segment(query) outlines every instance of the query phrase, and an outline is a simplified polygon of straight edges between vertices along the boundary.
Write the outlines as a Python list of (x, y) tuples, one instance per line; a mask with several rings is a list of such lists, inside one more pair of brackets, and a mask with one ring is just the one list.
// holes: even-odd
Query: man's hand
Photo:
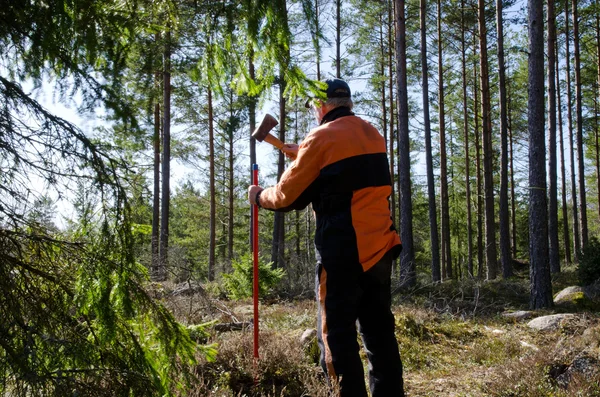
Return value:
[(250, 185), (248, 189), (248, 200), (251, 205), (252, 205), (256, 204), (255, 199), (258, 192), (263, 190), (264, 189), (260, 186), (256, 185)]
[(295, 160), (297, 156), (299, 148), (299, 145), (295, 144), (286, 144), (280, 149), (290, 160)]

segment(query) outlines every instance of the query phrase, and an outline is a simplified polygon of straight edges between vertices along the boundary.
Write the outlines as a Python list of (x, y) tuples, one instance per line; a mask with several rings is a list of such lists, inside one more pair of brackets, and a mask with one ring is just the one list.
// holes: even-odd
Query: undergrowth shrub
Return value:
[[(238, 259), (232, 261), (233, 272), (228, 274), (223, 274), (224, 284), (230, 298), (236, 300), (252, 297), (253, 291), (253, 261), (251, 252), (243, 255)], [(262, 298), (271, 291), (280, 281), (285, 274), (284, 270), (280, 268), (272, 269), (271, 267), (272, 263), (265, 263), (259, 260), (259, 294)]]
[(327, 387), (321, 374), (321, 370), (308, 361), (297, 338), (276, 332), (260, 332), (260, 342), (259, 359), (255, 360), (253, 356), (253, 338), (251, 332), (223, 333), (219, 338), (219, 352), (214, 362), (203, 362), (196, 368), (196, 374), (201, 381), (194, 390), (189, 391), (188, 396), (245, 396), (298, 397), (302, 396), (323, 397), (327, 396)]
[(596, 238), (592, 238), (582, 252), (578, 269), (578, 273), (580, 284), (585, 286), (593, 283), (600, 278), (600, 243)]

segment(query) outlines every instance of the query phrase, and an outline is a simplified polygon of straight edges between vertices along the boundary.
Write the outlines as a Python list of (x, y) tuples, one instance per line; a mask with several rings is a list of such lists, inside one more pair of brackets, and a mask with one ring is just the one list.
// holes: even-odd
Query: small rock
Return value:
[(557, 328), (565, 321), (570, 320), (575, 318), (575, 315), (567, 313), (568, 314), (558, 314), (539, 317), (532, 320), (527, 324), (531, 328), (542, 331), (546, 331), (553, 330)]
[(584, 288), (577, 286), (572, 286), (564, 289), (557, 294), (554, 299), (554, 304), (567, 303), (571, 303), (575, 299), (579, 297), (585, 297), (585, 293)]
[(303, 333), (300, 339), (301, 344), (304, 346), (310, 343), (317, 335), (317, 331), (314, 329), (306, 329)]
[(557, 383), (562, 387), (566, 389), (574, 375), (582, 376), (587, 379), (592, 379), (598, 372), (598, 362), (595, 358), (583, 355), (577, 358), (567, 367), (565, 371), (556, 377)]
[(538, 349), (536, 346), (525, 341), (520, 341), (521, 346), (524, 347), (531, 349), (534, 351), (539, 351), (539, 347)]
[(515, 311), (517, 312), (503, 313), (502, 315), (503, 317), (518, 320), (524, 320), (533, 317), (534, 313), (531, 311)]

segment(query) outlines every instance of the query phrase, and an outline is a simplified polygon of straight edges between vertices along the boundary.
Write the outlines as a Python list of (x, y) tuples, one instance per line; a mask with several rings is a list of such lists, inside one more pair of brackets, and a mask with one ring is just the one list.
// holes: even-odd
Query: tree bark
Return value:
[(390, 173), (392, 184), (392, 189), (390, 201), (391, 214), (392, 220), (396, 220), (396, 203), (395, 192), (396, 190), (394, 182), (395, 178), (394, 134), (395, 128), (395, 115), (393, 81), (394, 77), (393, 72), (393, 53), (394, 47), (393, 24), (393, 5), (391, 0), (388, 3), (388, 74), (389, 106), (389, 151)]
[(410, 287), (416, 285), (416, 271), (413, 238), (413, 229), (410, 166), (410, 144), (408, 114), (408, 96), (407, 73), (405, 0), (395, 0), (396, 40), (396, 54), (398, 109), (398, 167), (400, 203), (400, 231), (403, 248), (400, 259), (400, 287)]
[[(475, 61), (473, 66), (474, 76), (474, 85), (473, 89), (474, 95), (474, 118), (475, 122), (474, 129), (476, 156), (476, 179), (477, 213), (477, 248), (478, 270), (478, 278), (483, 279), (484, 252), (483, 241), (483, 202), (482, 197), (483, 185), (481, 169), (481, 151), (479, 119), (479, 87), (476, 85), (479, 77), (477, 71), (477, 62)], [(477, 44), (475, 34), (474, 37), (474, 50), (476, 51)]]
[[(565, 264), (571, 263), (571, 248), (569, 232), (569, 225), (567, 201), (566, 178), (564, 151), (564, 144), (563, 125), (562, 112), (561, 97), (558, 61), (555, 64), (555, 76), (556, 84), (555, 82), (556, 91), (558, 115), (559, 141), (561, 177), (562, 218), (563, 226), (563, 242), (565, 254)], [(558, 52), (557, 47), (555, 49), (557, 54)]]
[(509, 152), (510, 156), (509, 160), (510, 186), (511, 193), (510, 197), (511, 217), (511, 221), (512, 257), (517, 258), (517, 238), (516, 215), (515, 185), (514, 156), (514, 152), (512, 127), (511, 106), (510, 95), (507, 95), (508, 98), (507, 103), (509, 108), (508, 115)]
[[(271, 259), (274, 268), (285, 267), (285, 260), (284, 256), (285, 250), (285, 214), (281, 212), (275, 212), (274, 217), (273, 242), (271, 254)], [(279, 138), (282, 142), (286, 142), (286, 100), (283, 94), (286, 86), (282, 72), (280, 78), (279, 112), (280, 116), (279, 131)], [(278, 155), (278, 164), (277, 181), (278, 183), (284, 171), (285, 165), (285, 161), (283, 153), (279, 150)]]
[[(161, 131), (160, 110), (160, 105), (157, 99), (154, 108), (154, 129), (152, 142), (154, 151), (153, 162), (153, 205), (152, 228), (151, 246), (152, 258), (152, 267), (151, 276), (153, 281), (157, 281), (160, 277), (160, 258), (159, 254), (160, 234), (160, 166)], [(161, 80), (160, 71), (155, 74), (155, 86), (160, 89)], [(155, 36), (155, 42), (159, 41), (160, 36), (157, 32)]]
[(489, 79), (489, 67), (487, 51), (487, 30), (485, 16), (485, 0), (478, 0), (479, 43), (480, 55), (480, 74), (481, 96), (482, 126), (483, 160), (485, 207), (485, 257), (487, 268), (487, 280), (495, 279), (497, 275), (497, 268), (495, 226), (495, 218), (493, 176), (493, 159), (492, 136), (491, 111)]
[(501, 146), (501, 167), (500, 190), (499, 217), (500, 241), (500, 253), (503, 278), (508, 278), (513, 275), (512, 262), (510, 247), (510, 239), (508, 189), (508, 126), (506, 88), (504, 49), (503, 16), (503, 9), (502, 0), (496, 0), (497, 14), (497, 29), (499, 85), (500, 101), (500, 124)]
[[(596, 184), (598, 204), (598, 214), (600, 220), (600, 149), (599, 126), (599, 120), (598, 116), (600, 96), (600, 27), (600, 15), (596, 14), (596, 31), (597, 65), (597, 75), (598, 92), (596, 93), (595, 108), (595, 156), (596, 164), (597, 184)], [(596, 0), (596, 6), (598, 3)]]
[(549, 252), (550, 272), (555, 273), (560, 272), (558, 225), (557, 177), (556, 134), (556, 97), (555, 74), (555, 65), (556, 61), (555, 54), (556, 36), (555, 15), (554, 0), (547, 0), (548, 31), (547, 43), (548, 63), (548, 143), (549, 157), (548, 170), (549, 176), (548, 183), (548, 198), (549, 202), (548, 213)]
[(336, 0), (336, 38), (335, 42), (336, 48), (336, 57), (335, 61), (336, 65), (336, 77), (341, 79), (341, 16), (342, 0)]
[(461, 0), (461, 51), (462, 81), (463, 103), (464, 142), (465, 164), (465, 180), (467, 215), (467, 269), (470, 277), (474, 277), (473, 260), (472, 212), (471, 199), (470, 168), (471, 160), (469, 154), (469, 120), (468, 109), (467, 86), (466, 53), (465, 30), (465, 0)]
[(567, 95), (567, 121), (569, 133), (570, 160), (571, 176), (571, 193), (573, 213), (573, 234), (574, 238), (573, 255), (574, 262), (578, 263), (580, 254), (581, 245), (580, 238), (577, 191), (575, 163), (574, 136), (573, 137), (572, 96), (570, 58), (570, 40), (569, 17), (568, 13), (569, 7), (569, 0), (565, 0), (565, 56), (566, 77)]
[(216, 202), (215, 181), (216, 177), (215, 172), (214, 126), (213, 119), (212, 89), (209, 86), (207, 95), (208, 97), (208, 110), (209, 132), (209, 185), (210, 207), (209, 253), (209, 257), (207, 274), (209, 282), (214, 280), (215, 261), (216, 241)]
[(156, 280), (163, 281), (167, 279), (168, 254), (170, 194), (170, 145), (171, 141), (170, 126), (170, 113), (171, 91), (170, 79), (171, 57), (171, 50), (170, 45), (171, 33), (167, 29), (165, 40), (165, 46), (163, 56), (163, 148), (162, 171), (162, 189), (161, 212), (160, 243), (159, 256), (160, 254), (160, 268)]
[(439, 238), (437, 220), (435, 185), (433, 169), (433, 160), (431, 134), (428, 86), (427, 36), (426, 33), (426, 26), (427, 4), (426, 0), (420, 0), (421, 41), (422, 92), (425, 142), (426, 148), (426, 166), (428, 193), (429, 223), (430, 227), (431, 270), (432, 274), (432, 281), (437, 282), (441, 281), (440, 267)]
[(579, 187), (580, 219), (580, 223), (581, 245), (579, 249), (582, 251), (587, 246), (588, 240), (587, 205), (585, 182), (584, 149), (583, 148), (583, 126), (582, 103), (581, 63), (580, 50), (579, 25), (578, 11), (577, 4), (577, 0), (572, 0), (573, 32), (576, 85), (576, 125), (577, 153), (578, 165)]
[(544, 33), (543, 0), (528, 0), (529, 8), (528, 22), (529, 34), (529, 64), (528, 107), (529, 155), (529, 189), (530, 281), (531, 285), (530, 306), (533, 310), (552, 306), (552, 290), (548, 257), (548, 222), (546, 188), (546, 158), (544, 126)]
[(437, 0), (437, 19), (438, 41), (438, 64), (439, 96), (439, 126), (440, 158), (440, 185), (441, 207), (441, 236), (442, 246), (441, 259), (442, 267), (446, 267), (446, 277), (453, 278), (453, 272), (451, 250), (451, 242), (448, 187), (446, 141), (445, 105), (444, 96), (445, 95), (444, 84), (442, 23), (441, 0)]
[[(234, 234), (234, 210), (235, 188), (234, 156), (234, 132), (233, 128), (229, 128), (227, 137), (228, 141), (228, 208), (228, 222), (227, 226), (228, 230), (227, 253), (227, 258), (230, 265), (233, 258)], [(233, 94), (231, 91), (230, 96), (230, 103), (233, 103)], [(234, 115), (232, 110), (229, 117), (233, 119)]]

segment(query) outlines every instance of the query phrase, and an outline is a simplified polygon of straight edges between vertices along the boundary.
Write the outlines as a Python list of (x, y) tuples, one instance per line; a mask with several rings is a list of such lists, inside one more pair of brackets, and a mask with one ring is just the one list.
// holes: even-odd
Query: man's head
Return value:
[(319, 99), (314, 98), (307, 100), (305, 106), (308, 108), (313, 108), (318, 122), (320, 122), (323, 116), (333, 109), (340, 107), (347, 107), (351, 109), (353, 108), (353, 103), (351, 97), (351, 89), (345, 81), (335, 78), (337, 79), (327, 79), (324, 83), (327, 85), (324, 91), (326, 95), (327, 99), (325, 102)]

